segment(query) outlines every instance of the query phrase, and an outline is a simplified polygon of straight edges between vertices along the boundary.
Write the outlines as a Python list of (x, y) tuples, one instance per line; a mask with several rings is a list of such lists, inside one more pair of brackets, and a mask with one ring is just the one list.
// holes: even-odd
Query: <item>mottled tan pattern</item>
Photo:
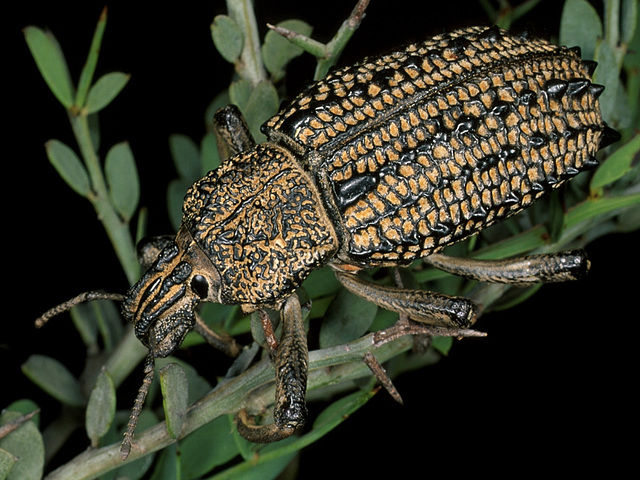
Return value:
[(270, 144), (263, 144), (250, 151), (232, 158), (193, 185), (186, 195), (183, 223), (209, 258), (221, 277), (221, 301), (225, 303), (257, 305), (279, 301), (300, 285), (309, 272), (323, 264), (334, 255), (338, 247), (338, 241), (332, 225), (326, 217), (319, 194), (312, 180), (285, 150)]

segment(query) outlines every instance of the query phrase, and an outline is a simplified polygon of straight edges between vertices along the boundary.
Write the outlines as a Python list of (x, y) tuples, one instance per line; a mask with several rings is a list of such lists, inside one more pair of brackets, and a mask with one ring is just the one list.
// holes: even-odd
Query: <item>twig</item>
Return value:
[[(413, 342), (411, 335), (415, 332), (410, 329), (405, 331), (410, 332), (403, 336), (393, 326), (383, 332), (371, 333), (351, 343), (309, 352), (309, 368), (308, 391), (347, 382), (370, 375), (370, 371), (362, 360), (365, 354), (370, 353), (376, 357), (377, 361), (382, 363), (412, 348)], [(237, 377), (226, 380), (220, 383), (208, 394), (190, 406), (187, 412), (181, 438), (207, 423), (224, 414), (235, 413), (241, 408), (246, 408), (249, 412), (261, 410), (274, 402), (274, 373), (271, 361), (265, 358)], [(87, 450), (50, 474), (47, 479), (72, 479), (76, 480), (93, 478), (124, 464), (120, 458), (120, 443), (93, 450)], [(127, 463), (164, 448), (178, 440), (169, 436), (164, 421), (136, 435)], [(376, 344), (375, 336), (383, 336), (386, 340)], [(438, 329), (439, 335), (444, 332)]]
[(25, 414), (15, 419), (9, 421), (1, 426), (0, 427), (0, 439), (5, 437), (14, 431), (40, 413), (40, 409), (39, 408), (27, 414)]

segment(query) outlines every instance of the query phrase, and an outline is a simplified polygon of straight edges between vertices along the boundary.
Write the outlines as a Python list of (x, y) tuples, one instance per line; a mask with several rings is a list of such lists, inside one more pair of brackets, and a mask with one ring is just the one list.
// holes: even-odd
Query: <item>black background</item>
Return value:
[[(506, 312), (487, 315), (476, 326), (489, 336), (455, 343), (450, 356), (433, 367), (401, 376), (395, 382), (405, 401), (403, 408), (381, 393), (334, 432), (302, 453), (300, 479), (357, 473), (370, 476), (389, 471), (426, 477), (436, 470), (454, 474), (468, 471), (506, 474), (613, 472), (629, 460), (630, 447), (625, 433), (637, 425), (635, 334), (639, 234), (601, 238), (587, 248), (593, 265), (589, 277), (580, 283), (546, 286), (528, 302)], [(46, 309), (79, 292), (94, 289), (122, 292), (129, 286), (90, 204), (69, 190), (46, 159), (43, 143), (53, 137), (75, 146), (65, 112), (50, 93), (29, 54), (20, 29), (29, 24), (50, 28), (59, 40), (75, 79), (79, 76), (103, 3), (93, 1), (66, 4), (55, 2), (39, 5), (23, 2), (2, 15), (5, 59), (3, 70), (3, 188), (5, 223), (3, 228), (4, 312), (0, 336), (0, 354), (4, 373), (14, 376), (13, 383), (3, 383), (0, 405), (29, 396), (44, 406), (43, 422), (53, 418), (45, 410), (54, 403), (21, 376), (20, 365), (34, 352), (60, 358), (74, 372), (82, 371), (83, 347), (67, 316), (36, 332), (31, 322)], [(117, 100), (101, 113), (103, 149), (127, 139), (137, 159), (142, 185), (141, 204), (150, 208), (149, 233), (168, 233), (165, 196), (167, 182), (176, 175), (167, 148), (170, 133), (185, 133), (198, 142), (204, 132), (204, 110), (214, 95), (230, 82), (231, 68), (215, 51), (208, 28), (214, 16), (225, 11), (222, 0), (189, 5), (177, 3), (140, 5), (110, 1), (107, 28), (96, 76), (115, 70), (132, 73), (131, 80)], [(409, 2), (372, 0), (366, 19), (344, 53), (340, 64), (454, 27), (488, 22), (477, 2)], [(256, 11), (261, 26), (297, 16), (315, 26), (314, 36), (323, 42), (330, 38), (356, 1), (270, 2), (257, 0)], [(515, 30), (526, 28), (546, 37), (557, 35), (562, 2), (544, 0)], [(300, 89), (313, 73), (312, 61), (299, 60), (289, 79), (291, 93)]]

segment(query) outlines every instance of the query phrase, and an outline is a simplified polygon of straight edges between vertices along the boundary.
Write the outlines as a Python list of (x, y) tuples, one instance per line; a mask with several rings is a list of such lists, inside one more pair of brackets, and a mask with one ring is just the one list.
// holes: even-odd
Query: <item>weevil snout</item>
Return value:
[(122, 303), (122, 313), (126, 320), (134, 324), (136, 335), (144, 345), (154, 352), (154, 357), (166, 357), (179, 347), (187, 334), (194, 326), (196, 322), (195, 310), (201, 300), (217, 302), (219, 287), (219, 277), (217, 272), (185, 229), (181, 229), (175, 239), (166, 243), (151, 266), (138, 282), (129, 289)]

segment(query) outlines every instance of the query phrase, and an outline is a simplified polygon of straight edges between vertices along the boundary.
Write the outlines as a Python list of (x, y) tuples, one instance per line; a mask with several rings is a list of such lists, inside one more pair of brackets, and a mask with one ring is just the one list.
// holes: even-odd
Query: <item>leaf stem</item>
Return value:
[[(234, 413), (241, 407), (254, 411), (274, 403), (274, 372), (272, 364), (269, 359), (265, 358), (238, 376), (221, 382), (208, 394), (190, 406), (185, 417), (181, 438), (205, 424), (222, 415)], [(406, 330), (403, 335), (388, 342), (375, 342), (382, 332), (371, 333), (351, 343), (310, 352), (309, 357), (309, 367), (308, 390), (312, 391), (324, 387), (330, 387), (364, 377), (371, 377), (371, 372), (362, 359), (367, 352), (372, 352), (381, 363), (412, 348), (414, 331)], [(120, 458), (120, 444), (116, 443), (99, 449), (87, 450), (50, 474), (47, 479), (84, 479), (93, 478), (124, 464)], [(169, 436), (165, 423), (162, 422), (137, 435), (134, 440), (131, 453), (126, 462), (130, 462), (163, 448), (177, 441)], [(469, 331), (469, 335), (482, 335), (477, 332)], [(455, 331), (456, 337), (461, 332)]]
[(88, 197), (95, 209), (97, 214), (109, 237), (129, 283), (135, 282), (139, 275), (139, 267), (134, 245), (128, 224), (121, 219), (110, 202), (106, 184), (98, 156), (93, 145), (89, 128), (88, 117), (83, 114), (75, 115), (71, 112), (69, 116), (72, 128), (92, 183), (93, 194)]
[(236, 22), (242, 33), (244, 40), (243, 47), (238, 68), (240, 76), (248, 81), (254, 87), (262, 81), (267, 80), (267, 75), (262, 62), (260, 46), (260, 40), (253, 5), (251, 0), (227, 0), (227, 8), (229, 16)]

